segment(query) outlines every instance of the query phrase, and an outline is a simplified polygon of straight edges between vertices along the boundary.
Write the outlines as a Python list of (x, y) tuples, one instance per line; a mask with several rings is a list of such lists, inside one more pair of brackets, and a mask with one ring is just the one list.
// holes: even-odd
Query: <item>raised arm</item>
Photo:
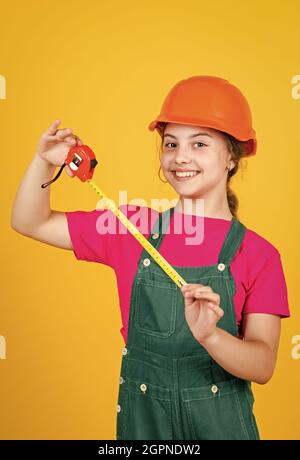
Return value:
[[(76, 137), (78, 144), (82, 144), (81, 140), (73, 134), (71, 128), (63, 129), (58, 129), (61, 120), (56, 120), (41, 136), (38, 146), (33, 158), (26, 171), (18, 189), (16, 195), (13, 205), (11, 216), (11, 227), (17, 232), (45, 243), (58, 247), (66, 249), (73, 249), (68, 229), (67, 219), (65, 213), (50, 209), (50, 199), (51, 185), (41, 189), (41, 184), (51, 180), (56, 167), (62, 165), (67, 155), (69, 148), (76, 144)], [(65, 166), (65, 170), (69, 177), (73, 177), (73, 173), (68, 166)]]

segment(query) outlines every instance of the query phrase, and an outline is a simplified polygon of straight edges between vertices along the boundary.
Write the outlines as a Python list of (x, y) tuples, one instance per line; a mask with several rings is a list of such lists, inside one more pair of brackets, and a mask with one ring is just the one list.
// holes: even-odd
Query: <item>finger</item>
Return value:
[(50, 127), (46, 130), (45, 134), (50, 135), (54, 135), (56, 132), (60, 123), (62, 122), (60, 121), (62, 120), (58, 119), (54, 121)]
[(84, 144), (82, 140), (77, 136), (75, 136), (77, 140), (77, 144), (79, 145), (83, 145)]
[(224, 314), (224, 310), (217, 305), (211, 302), (210, 303), (209, 301), (208, 306), (217, 316), (221, 318)]
[(59, 129), (55, 135), (56, 139), (61, 140), (63, 140), (72, 133), (72, 129), (70, 128), (66, 128), (61, 130), (60, 131)]
[[(196, 292), (195, 290), (189, 290), (191, 291), (186, 291), (182, 293), (182, 294), (184, 298), (185, 302), (188, 301), (192, 304), (193, 303), (195, 298), (198, 298), (195, 296)], [(205, 292), (209, 292), (211, 291), (207, 291)], [(203, 287), (202, 289), (204, 289)], [(199, 297), (200, 299), (200, 296)]]
[(195, 284), (197, 283), (189, 283), (186, 285), (182, 286), (182, 288), (190, 289), (193, 288), (198, 287), (202, 287), (206, 285), (204, 285), (199, 283)]
[(204, 286), (200, 288), (198, 286), (195, 288), (191, 288), (191, 289), (184, 292), (183, 295), (188, 295), (193, 296), (197, 293), (206, 292), (212, 293), (213, 292), (211, 288), (208, 286)]
[(190, 291), (190, 290), (195, 288), (197, 287), (201, 288), (206, 286), (205, 285), (192, 283), (190, 284), (188, 284), (181, 287), (181, 291), (183, 292)]
[(79, 138), (80, 137), (74, 134), (74, 137), (76, 141), (77, 145), (83, 145), (83, 141)]
[(195, 298), (200, 299), (211, 301), (216, 302), (214, 303), (219, 303), (220, 299), (220, 295), (212, 292), (205, 291), (207, 292), (203, 291), (201, 292), (196, 292), (193, 294)]
[(76, 136), (70, 135), (72, 136), (68, 136), (64, 138), (64, 142), (65, 142), (70, 145), (72, 146), (77, 145), (77, 141)]
[(211, 301), (218, 303), (220, 299), (218, 294), (208, 291), (204, 291), (200, 292), (198, 291), (196, 292), (191, 292), (185, 293), (185, 298), (190, 298), (201, 299)]

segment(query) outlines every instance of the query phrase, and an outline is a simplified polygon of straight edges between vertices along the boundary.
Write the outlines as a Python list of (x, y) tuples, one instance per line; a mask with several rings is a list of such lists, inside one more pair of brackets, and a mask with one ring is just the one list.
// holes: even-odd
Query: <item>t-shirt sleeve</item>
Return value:
[[(132, 234), (127, 230), (125, 225), (120, 221), (114, 212), (109, 209), (105, 208), (88, 211), (69, 211), (65, 212), (67, 220), (70, 238), (72, 242), (74, 255), (79, 260), (104, 264), (109, 266), (116, 270), (124, 267), (124, 263), (132, 254), (131, 250), (142, 249)], [(119, 206), (119, 210), (127, 217), (130, 222), (138, 228), (146, 237), (153, 218), (157, 213), (150, 208), (124, 204)]]
[(72, 242), (74, 255), (79, 260), (91, 262), (101, 263), (112, 267), (112, 260), (110, 256), (110, 246), (115, 243), (111, 239), (117, 236), (107, 229), (106, 234), (103, 226), (98, 223), (107, 216), (109, 221), (109, 219), (113, 213), (107, 209), (96, 209), (98, 210), (86, 211), (69, 211), (65, 213), (67, 220), (70, 237)]
[(246, 295), (245, 302), (243, 310), (243, 314), (254, 313), (266, 313), (278, 315), (283, 318), (290, 316), (287, 287), (280, 254), (276, 248), (272, 245), (268, 245), (260, 254), (256, 254), (256, 257), (253, 261), (254, 275)]

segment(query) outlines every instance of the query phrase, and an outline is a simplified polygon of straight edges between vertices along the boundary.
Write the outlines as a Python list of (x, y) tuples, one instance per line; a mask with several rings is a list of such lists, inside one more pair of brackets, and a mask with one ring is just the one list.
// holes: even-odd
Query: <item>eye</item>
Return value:
[[(170, 142), (169, 143), (165, 143), (164, 146), (167, 147), (172, 144), (175, 145), (177, 144)], [(197, 142), (197, 143), (194, 144), (202, 144), (200, 145), (205, 146), (207, 145), (201, 142)]]

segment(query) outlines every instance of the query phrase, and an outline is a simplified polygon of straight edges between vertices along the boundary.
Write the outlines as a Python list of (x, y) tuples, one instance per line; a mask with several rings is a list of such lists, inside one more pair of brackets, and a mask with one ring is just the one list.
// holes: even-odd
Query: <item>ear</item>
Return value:
[(236, 165), (235, 164), (232, 158), (232, 153), (228, 151), (227, 153), (226, 164), (227, 168), (229, 165), (230, 169), (234, 169), (232, 168)]
[(230, 161), (230, 171), (235, 167), (235, 163), (232, 161)]

